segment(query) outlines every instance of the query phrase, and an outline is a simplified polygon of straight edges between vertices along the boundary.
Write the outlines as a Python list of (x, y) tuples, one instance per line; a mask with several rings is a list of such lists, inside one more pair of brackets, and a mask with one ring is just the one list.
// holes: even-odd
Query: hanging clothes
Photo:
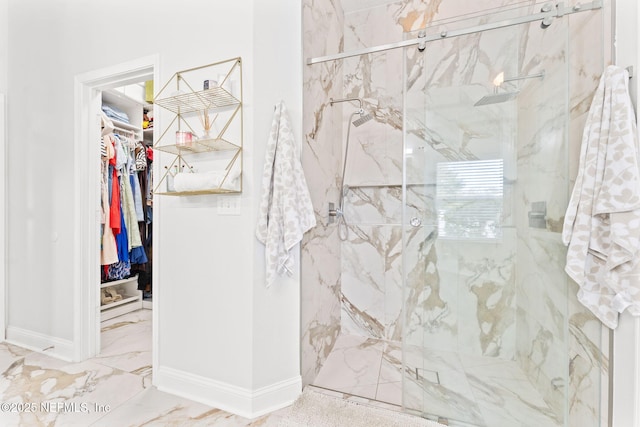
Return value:
[[(129, 244), (128, 231), (126, 225), (125, 218), (123, 213), (122, 204), (117, 207), (120, 211), (120, 225), (119, 232), (115, 234), (118, 253), (118, 257), (119, 261), (129, 261)], [(119, 178), (116, 180), (119, 181)]]
[(608, 66), (603, 74), (590, 108), (583, 136), (578, 174), (565, 217), (562, 238), (568, 248), (565, 272), (580, 285), (578, 300), (588, 308), (607, 326), (612, 329), (617, 326), (619, 313), (625, 310), (636, 316), (640, 315), (640, 176), (638, 139), (634, 112), (628, 89), (628, 71), (618, 66)]
[[(152, 241), (151, 237), (152, 221), (152, 200), (147, 197), (151, 190), (151, 185), (149, 173), (152, 169), (152, 149), (140, 143), (135, 147), (136, 171), (134, 174), (139, 185), (139, 190), (143, 216), (141, 220), (139, 217), (138, 227), (143, 245), (144, 253), (147, 259), (147, 262), (132, 265), (132, 274), (138, 274), (138, 289), (144, 291), (145, 295), (149, 295), (152, 289), (151, 285), (152, 273)], [(131, 258), (136, 260), (136, 256), (132, 251)], [(137, 197), (135, 187), (134, 188), (134, 199)], [(151, 157), (146, 156), (149, 153)]]
[[(136, 202), (135, 191), (141, 193), (136, 166), (136, 143), (128, 138), (117, 134), (109, 134), (102, 137), (101, 148), (104, 147), (103, 162), (103, 176), (102, 199), (103, 219), (101, 264), (105, 266), (103, 280), (117, 280), (130, 277), (133, 264), (146, 264), (148, 260), (140, 233), (139, 217), (144, 220), (141, 201)], [(136, 204), (140, 206), (137, 210)]]
[(136, 216), (139, 223), (144, 221), (143, 196), (141, 187), (140, 178), (138, 171), (145, 170), (147, 165), (146, 155), (144, 147), (142, 143), (138, 141), (134, 149), (134, 155), (135, 161), (133, 167), (130, 171), (130, 181), (133, 193)]
[(128, 173), (122, 176), (122, 180), (124, 192), (122, 204), (123, 213), (125, 220), (126, 227), (128, 231), (128, 243), (129, 259), (132, 264), (141, 264), (147, 262), (147, 258), (142, 247), (142, 245), (138, 223), (138, 219), (135, 207), (135, 203), (131, 181), (132, 177), (131, 172), (135, 170), (135, 158), (130, 150), (130, 155), (124, 169)]
[(110, 203), (108, 183), (109, 183), (109, 160), (115, 156), (115, 151), (111, 138), (107, 135), (101, 138), (101, 145), (104, 149), (101, 184), (102, 206), (102, 213), (101, 217), (102, 229), (101, 252), (101, 265), (107, 265), (112, 264), (118, 261), (117, 250), (115, 239), (111, 225)]
[(266, 155), (262, 185), (262, 194), (256, 233), (258, 240), (265, 245), (266, 275), (266, 287), (271, 286), (278, 274), (286, 273), (290, 276), (293, 272), (293, 259), (290, 254), (290, 250), (301, 241), (304, 233), (316, 225), (315, 214), (299, 157), (300, 157), (284, 102), (280, 102), (276, 107), (266, 148)]

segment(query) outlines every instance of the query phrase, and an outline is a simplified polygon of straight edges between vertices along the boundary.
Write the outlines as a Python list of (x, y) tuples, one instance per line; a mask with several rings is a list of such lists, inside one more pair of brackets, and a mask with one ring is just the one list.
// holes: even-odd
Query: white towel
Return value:
[(225, 186), (228, 190), (236, 187), (237, 181), (240, 175), (239, 168), (233, 167), (227, 176), (227, 170), (217, 171), (211, 171), (199, 173), (185, 172), (181, 172), (175, 175), (174, 180), (174, 187), (177, 192), (203, 191), (219, 189), (226, 177)]
[(579, 301), (592, 311), (605, 325), (613, 329), (618, 325), (618, 314), (627, 309), (632, 315), (640, 315), (640, 169), (638, 163), (638, 140), (634, 112), (628, 89), (628, 72), (623, 68), (609, 65), (603, 74), (590, 108), (583, 136), (578, 174), (565, 217), (563, 232), (563, 242), (568, 245), (566, 272), (580, 287), (578, 294)]
[(284, 102), (280, 102), (276, 107), (271, 130), (267, 144), (262, 186), (263, 190), (259, 211), (256, 234), (259, 241), (265, 244), (266, 270), (266, 287), (270, 286), (279, 274), (286, 273), (290, 276), (293, 272), (293, 260), (289, 251), (302, 240), (303, 234), (317, 224), (309, 192), (301, 165), (297, 148)]

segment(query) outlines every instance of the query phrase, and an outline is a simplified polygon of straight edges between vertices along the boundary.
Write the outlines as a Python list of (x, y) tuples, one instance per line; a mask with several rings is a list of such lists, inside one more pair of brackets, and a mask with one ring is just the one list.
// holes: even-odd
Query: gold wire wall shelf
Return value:
[(242, 157), (243, 135), (242, 86), (242, 59), (238, 57), (215, 63), (176, 72), (156, 95), (153, 103), (175, 115), (154, 144), (154, 149), (174, 156), (173, 161), (163, 163), (164, 170), (154, 189), (154, 194), (173, 195), (229, 194), (242, 192)]
[(212, 138), (210, 139), (200, 139), (196, 141), (195, 140), (191, 146), (182, 146), (172, 145), (155, 147), (159, 150), (176, 155), (181, 155), (219, 151), (227, 151), (239, 149), (239, 146), (223, 139), (218, 139)]
[(233, 106), (237, 105), (241, 102), (225, 90), (219, 87), (214, 88), (191, 93), (178, 94), (174, 96), (156, 100), (156, 104), (176, 114), (186, 114), (196, 112)]

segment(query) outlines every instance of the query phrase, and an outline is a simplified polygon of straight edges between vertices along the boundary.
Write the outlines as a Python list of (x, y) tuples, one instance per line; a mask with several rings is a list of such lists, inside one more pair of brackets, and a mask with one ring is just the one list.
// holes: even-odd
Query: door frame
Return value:
[[(101, 221), (100, 160), (100, 116), (102, 91), (146, 80), (159, 81), (159, 55), (153, 55), (77, 75), (74, 80), (74, 203), (73, 207), (74, 219), (73, 287), (74, 291), (73, 352), (74, 361), (82, 361), (100, 353), (100, 299), (99, 295), (100, 273), (100, 225)], [(157, 327), (153, 327), (152, 350), (154, 372), (157, 365), (157, 350), (158, 338)], [(157, 297), (153, 298), (153, 323), (157, 325)]]
[(0, 164), (2, 167), (2, 173), (0, 173), (0, 232), (3, 242), (0, 248), (0, 284), (0, 342), (5, 341), (8, 310), (6, 297), (7, 277), (7, 268), (8, 264), (7, 259), (7, 218), (6, 205), (7, 191), (6, 184), (7, 170), (6, 155), (7, 147), (6, 143), (7, 139), (6, 114), (6, 99), (4, 94), (0, 92)]

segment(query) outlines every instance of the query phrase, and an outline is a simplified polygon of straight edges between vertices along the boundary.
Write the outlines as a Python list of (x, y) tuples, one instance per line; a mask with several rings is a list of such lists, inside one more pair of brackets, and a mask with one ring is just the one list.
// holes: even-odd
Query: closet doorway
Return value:
[[(131, 303), (132, 310), (119, 309), (117, 303), (111, 306), (110, 314), (105, 315), (105, 290), (109, 288), (109, 295), (120, 294), (121, 298), (126, 299), (127, 289), (137, 291), (137, 285), (126, 279), (121, 282), (114, 281), (110, 286), (102, 282), (104, 269), (101, 264), (102, 210), (101, 206), (102, 194), (101, 182), (102, 174), (100, 163), (104, 118), (103, 99), (117, 99), (120, 88), (131, 87), (149, 81), (158, 81), (158, 56), (154, 55), (75, 76), (75, 120), (74, 199), (74, 241), (75, 245), (74, 262), (76, 266), (74, 276), (74, 359), (79, 361), (96, 356), (103, 357), (102, 350), (120, 344), (113, 342), (121, 340), (110, 332), (123, 324), (133, 324), (143, 320), (147, 326), (139, 328), (127, 337), (126, 341), (136, 342), (136, 334), (151, 334), (151, 369), (157, 366), (158, 320), (158, 293), (154, 293), (152, 301), (144, 302), (142, 298)], [(127, 130), (126, 126), (116, 123), (122, 134)], [(157, 290), (153, 276), (150, 280), (151, 287)], [(141, 298), (145, 290), (144, 286), (138, 291)], [(151, 333), (148, 325), (153, 324)], [(143, 113), (141, 104), (140, 118)], [(103, 327), (106, 332), (101, 335)]]

